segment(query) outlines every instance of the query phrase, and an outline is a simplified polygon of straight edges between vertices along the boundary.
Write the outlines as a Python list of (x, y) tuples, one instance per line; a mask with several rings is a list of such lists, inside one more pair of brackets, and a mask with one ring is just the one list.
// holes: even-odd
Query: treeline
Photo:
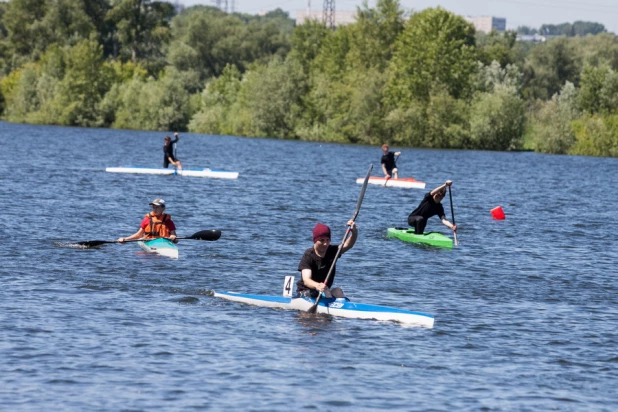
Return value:
[(576, 21), (573, 23), (564, 23), (556, 25), (546, 24), (543, 25), (538, 29), (527, 26), (519, 26), (516, 31), (521, 34), (528, 35), (540, 34), (546, 36), (566, 36), (570, 37), (577, 36), (584, 36), (589, 34), (593, 35), (605, 32), (607, 32), (603, 24), (592, 22)]
[(331, 30), (316, 21), (296, 27), (286, 14), (279, 10), (263, 16), (225, 14), (215, 8), (199, 6), (177, 11), (170, 3), (141, 0), (54, 0), (14, 0), (0, 4), (0, 94), (4, 119), (17, 122), (161, 130), (187, 130), (204, 133), (372, 144), (389, 143), (403, 146), (500, 150), (531, 149), (544, 152), (605, 156), (618, 156), (618, 37), (607, 32), (584, 36), (559, 37), (540, 44), (517, 42), (515, 32), (480, 34), (462, 18), (440, 8), (427, 9), (406, 17), (397, 0), (379, 0), (375, 8), (359, 7), (357, 23)]

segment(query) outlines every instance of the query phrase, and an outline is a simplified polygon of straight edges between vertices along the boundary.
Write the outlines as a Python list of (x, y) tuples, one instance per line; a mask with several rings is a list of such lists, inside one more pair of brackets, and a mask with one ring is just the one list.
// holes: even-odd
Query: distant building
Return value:
[(489, 16), (481, 16), (475, 17), (465, 16), (464, 18), (469, 22), (473, 24), (476, 30), (485, 33), (489, 33), (493, 30), (500, 32), (506, 31), (506, 18), (502, 18)]
[[(319, 22), (323, 22), (323, 12), (320, 10), (309, 10), (306, 9), (302, 10), (298, 10), (295, 12), (296, 16), (296, 25), (300, 25), (304, 23), (308, 20), (316, 20)], [(335, 11), (334, 15), (335, 19), (335, 26), (339, 26), (351, 24), (356, 22), (356, 12), (344, 11)]]

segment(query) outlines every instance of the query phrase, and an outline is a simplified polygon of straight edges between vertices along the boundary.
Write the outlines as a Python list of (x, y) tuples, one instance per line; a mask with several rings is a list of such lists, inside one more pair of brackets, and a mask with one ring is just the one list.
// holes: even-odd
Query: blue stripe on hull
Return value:
[[(398, 321), (404, 323), (410, 323), (419, 324), (429, 327), (433, 327), (434, 319), (433, 315), (385, 306), (357, 303), (352, 302), (346, 298), (321, 298), (318, 307), (318, 312), (339, 316), (354, 318), (374, 319)], [(226, 299), (259, 306), (298, 310), (306, 310), (315, 303), (315, 299), (305, 298), (292, 298), (280, 296), (271, 296), (246, 294), (231, 292), (215, 292), (215, 296)]]

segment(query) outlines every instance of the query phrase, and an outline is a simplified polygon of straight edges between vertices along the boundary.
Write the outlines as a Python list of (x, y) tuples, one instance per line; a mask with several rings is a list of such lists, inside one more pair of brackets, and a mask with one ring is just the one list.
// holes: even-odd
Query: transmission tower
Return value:
[[(212, 0), (216, 7), (227, 13), (228, 13), (228, 0)], [(232, 0), (232, 10), (234, 7), (234, 0)]]
[(334, 29), (335, 27), (335, 0), (324, 0), (323, 13), (323, 22), (327, 28)]

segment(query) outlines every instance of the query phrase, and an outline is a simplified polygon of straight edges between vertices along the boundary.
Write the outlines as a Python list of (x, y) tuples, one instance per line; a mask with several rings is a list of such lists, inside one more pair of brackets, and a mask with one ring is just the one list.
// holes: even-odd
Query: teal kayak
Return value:
[(150, 240), (137, 242), (140, 248), (148, 253), (153, 253), (171, 258), (178, 259), (179, 251), (178, 253), (178, 248), (173, 242), (166, 238), (157, 238)]
[(453, 245), (453, 241), (449, 237), (437, 232), (432, 232), (420, 234), (416, 234), (413, 228), (388, 228), (387, 235), (390, 238), (396, 238), (406, 242), (427, 244), (433, 246), (452, 249)]

